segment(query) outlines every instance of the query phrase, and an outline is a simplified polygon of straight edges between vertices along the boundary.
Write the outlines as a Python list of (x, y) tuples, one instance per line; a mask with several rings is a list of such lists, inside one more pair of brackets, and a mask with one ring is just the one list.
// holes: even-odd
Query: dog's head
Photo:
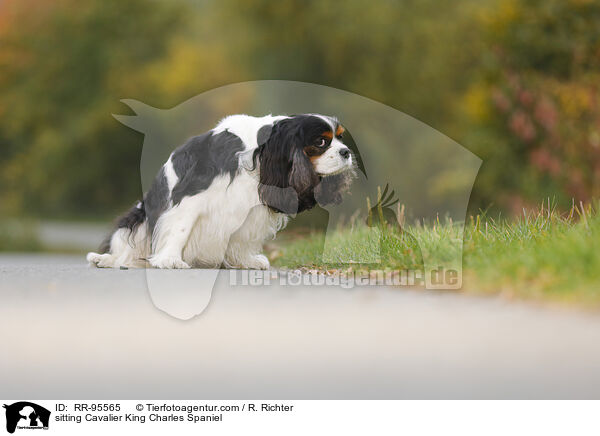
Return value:
[(352, 152), (343, 142), (344, 129), (337, 119), (315, 114), (293, 116), (277, 121), (273, 125), (263, 127), (258, 136), (259, 147), (254, 151), (254, 162), (259, 165), (260, 179), (259, 192), (262, 202), (275, 210), (286, 213), (297, 213), (314, 207), (317, 202), (322, 206), (339, 203), (342, 198), (342, 193), (347, 190), (354, 172), (354, 160)]

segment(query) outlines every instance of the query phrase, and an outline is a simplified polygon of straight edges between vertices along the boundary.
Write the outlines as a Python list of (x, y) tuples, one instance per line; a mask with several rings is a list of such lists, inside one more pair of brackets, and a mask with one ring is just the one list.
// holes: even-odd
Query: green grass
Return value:
[[(494, 219), (481, 215), (470, 217), (465, 226), (463, 252), (463, 292), (489, 293), (501, 292), (508, 297), (557, 301), (595, 307), (600, 307), (600, 217), (597, 207), (574, 206), (568, 213), (560, 213), (556, 208), (545, 205), (534, 212), (525, 212), (519, 217), (511, 219)], [(460, 258), (460, 244), (455, 243), (460, 237), (460, 226), (446, 219), (427, 224), (403, 225), (404, 231), (400, 231), (399, 226), (375, 225), (381, 241), (380, 264), (335, 262), (335, 255), (327, 262), (323, 261), (324, 234), (314, 233), (303, 236), (288, 236), (271, 247), (270, 253), (275, 266), (292, 269), (301, 268), (321, 270), (353, 270), (366, 272), (373, 270), (423, 269), (422, 253), (430, 253), (435, 262), (450, 262), (453, 257)], [(377, 244), (368, 244), (368, 236), (374, 230), (364, 225), (339, 229), (327, 239), (334, 244), (334, 252), (342, 259), (351, 258), (344, 250), (349, 250), (356, 258), (368, 257), (376, 250)], [(336, 242), (347, 242), (337, 247)]]
[(467, 274), (467, 290), (478, 286), (484, 291), (499, 290), (510, 296), (528, 298), (557, 300), (588, 305), (600, 306), (600, 252), (598, 248), (600, 241), (600, 216), (596, 207), (573, 207), (568, 214), (560, 214), (554, 209), (541, 209), (535, 213), (525, 214), (517, 220), (510, 221), (478, 220), (468, 226), (465, 238), (464, 269)]

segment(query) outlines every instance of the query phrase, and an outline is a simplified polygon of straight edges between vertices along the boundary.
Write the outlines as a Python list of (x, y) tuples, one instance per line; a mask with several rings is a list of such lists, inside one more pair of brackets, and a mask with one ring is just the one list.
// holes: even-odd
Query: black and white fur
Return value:
[(192, 138), (174, 151), (159, 171), (151, 187), (142, 200), (117, 222), (116, 228), (100, 247), (100, 253), (88, 252), (87, 259), (90, 264), (100, 267), (141, 267), (170, 268), (215, 267), (266, 269), (270, 266), (267, 257), (261, 254), (263, 242), (285, 226), (289, 216), (314, 207), (317, 202), (321, 205), (340, 202), (342, 192), (348, 188), (353, 171), (353, 156), (341, 139), (343, 129), (335, 118), (313, 114), (308, 115), (251, 117), (247, 115), (233, 115), (225, 118), (211, 131)]

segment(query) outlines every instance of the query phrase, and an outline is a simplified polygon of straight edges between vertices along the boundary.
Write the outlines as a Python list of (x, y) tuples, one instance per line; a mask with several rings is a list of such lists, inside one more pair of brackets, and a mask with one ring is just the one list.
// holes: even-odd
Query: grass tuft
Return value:
[[(600, 236), (599, 204), (574, 204), (568, 212), (560, 212), (548, 199), (533, 211), (524, 210), (520, 216), (511, 219), (489, 217), (484, 213), (469, 217), (464, 227), (463, 250), (463, 290), (467, 292), (488, 293), (500, 292), (511, 297), (519, 298), (552, 300), (589, 306), (600, 307)], [(307, 268), (325, 271), (348, 269), (377, 270), (423, 269), (423, 253), (433, 253), (436, 259), (443, 261), (457, 256), (460, 245), (455, 243), (461, 236), (461, 226), (448, 218), (438, 218), (429, 223), (417, 222), (410, 225), (404, 224), (404, 208), (398, 204), (396, 217), (398, 221), (391, 225), (384, 215), (380, 206), (382, 195), (379, 191), (379, 201), (374, 207), (367, 198), (370, 213), (366, 224), (340, 228), (327, 238), (341, 261), (323, 261), (325, 234), (313, 233), (304, 237), (288, 238), (277, 244), (278, 257), (273, 262), (275, 266), (294, 269)], [(349, 250), (352, 255), (359, 258), (369, 258), (378, 249), (380, 263), (358, 262), (350, 265), (346, 262), (350, 255), (342, 250)], [(372, 241), (374, 233), (379, 241)]]

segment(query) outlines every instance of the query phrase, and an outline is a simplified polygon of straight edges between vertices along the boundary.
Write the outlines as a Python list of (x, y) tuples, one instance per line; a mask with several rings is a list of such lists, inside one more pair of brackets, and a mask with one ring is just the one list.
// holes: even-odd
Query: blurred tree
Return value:
[(111, 117), (111, 113), (123, 113), (124, 107), (118, 101), (123, 98), (137, 98), (156, 106), (173, 105), (201, 91), (215, 86), (218, 74), (223, 85), (231, 75), (224, 56), (225, 52), (196, 40), (196, 45), (189, 44), (182, 36), (195, 22), (186, 3), (145, 0), (89, 0), (85, 2), (74, 0), (8, 0), (0, 4), (0, 144), (0, 214), (11, 215), (22, 213), (61, 216), (91, 216), (100, 213), (109, 215), (140, 197), (139, 157), (142, 141), (138, 134), (122, 126)]
[(313, 1), (269, 2), (265, 0), (206, 2), (167, 2), (155, 0), (110, 1), (42, 0), (8, 0), (0, 4), (0, 140), (0, 212), (76, 216), (113, 213), (139, 197), (139, 156), (142, 139), (113, 120), (110, 113), (123, 113), (120, 98), (135, 98), (158, 107), (172, 106), (203, 91), (232, 82), (267, 78), (309, 81), (353, 91), (399, 108), (439, 128), (453, 126), (450, 107), (469, 82), (464, 71), (477, 51), (464, 49), (476, 38), (464, 37), (471, 31), (466, 10), (477, 1), (467, 0), (459, 7), (430, 0), (393, 2), (379, 1), (367, 7), (357, 0), (336, 4)]
[[(263, 79), (298, 80), (332, 86), (369, 97), (408, 113), (457, 140), (485, 160), (472, 197), (477, 208), (492, 204), (515, 209), (550, 195), (567, 204), (572, 196), (583, 200), (600, 194), (600, 113), (597, 84), (600, 77), (600, 4), (593, 0), (464, 0), (456, 3), (431, 0), (377, 0), (366, 4), (358, 0), (336, 3), (314, 0), (275, 2), (266, 0), (176, 1), (152, 0), (3, 0), (0, 9), (0, 214), (17, 214), (77, 216), (111, 215), (135, 200), (140, 194), (139, 159), (142, 137), (115, 121), (110, 114), (128, 111), (118, 100), (130, 97), (161, 108), (170, 107), (204, 91), (233, 82)], [(457, 180), (457, 175), (441, 175), (435, 189), (443, 196)]]
[(223, 0), (220, 4), (220, 22), (230, 23), (225, 30), (238, 60), (250, 66), (254, 77), (262, 79), (297, 80), (331, 86), (371, 98), (399, 109), (441, 130), (448, 127), (453, 116), (450, 108), (469, 83), (468, 67), (476, 62), (478, 54), (474, 47), (477, 42), (477, 30), (471, 23), (474, 8), (482, 4), (481, 0), (465, 0), (459, 3), (430, 0), (374, 1), (368, 3), (358, 0), (351, 0), (336, 3), (316, 0), (295, 0), (283, 2), (274, 2), (267, 0)]

